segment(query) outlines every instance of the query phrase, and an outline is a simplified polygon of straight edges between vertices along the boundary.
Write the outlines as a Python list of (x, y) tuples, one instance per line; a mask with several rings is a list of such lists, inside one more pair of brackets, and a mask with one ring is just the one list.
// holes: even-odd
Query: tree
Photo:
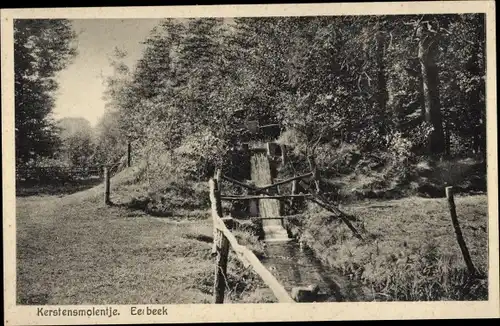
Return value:
[[(290, 137), (314, 166), (315, 149), (334, 151), (339, 144), (347, 142), (364, 154), (398, 154), (376, 156), (388, 158), (399, 156), (398, 143), (404, 144), (403, 156), (439, 154), (449, 152), (450, 142), (462, 142), (467, 138), (476, 152), (484, 142), (484, 23), (475, 15), (414, 15), (410, 16), (341, 16), (237, 18), (229, 22), (219, 19), (164, 20), (148, 37), (143, 55), (133, 70), (118, 74), (109, 85), (111, 99), (122, 135), (133, 134), (143, 148), (160, 145), (146, 154), (154, 158), (158, 150), (172, 152), (180, 148), (197, 158), (199, 165), (220, 164), (225, 153), (221, 148), (229, 148), (237, 142), (248, 141), (248, 134), (243, 137), (241, 127), (246, 120), (259, 120), (260, 124), (277, 123), (287, 129), (293, 129), (297, 135)], [(218, 144), (213, 152), (208, 145)]]
[(59, 141), (57, 135), (58, 131), (52, 118), (51, 114), (54, 104), (54, 92), (58, 87), (55, 77), (56, 73), (65, 68), (76, 54), (76, 48), (73, 42), (76, 36), (68, 20), (52, 19), (19, 19), (14, 21), (14, 65), (15, 87), (15, 131), (16, 163), (27, 163), (41, 157), (51, 157), (56, 152)]
[(60, 154), (64, 161), (71, 165), (78, 166), (84, 165), (92, 163), (93, 158), (95, 151), (93, 130), (88, 120), (81, 118), (75, 118), (67, 117), (58, 121), (58, 126), (61, 130), (60, 135), (61, 142), (62, 144)]
[(486, 133), (485, 78), (485, 27), (484, 14), (466, 14), (455, 17), (450, 23), (445, 33), (450, 36), (443, 45), (444, 50), (440, 58), (441, 84), (441, 92), (442, 106), (447, 134), (447, 147), (451, 147), (453, 142), (453, 148), (449, 148), (448, 152), (454, 151), (462, 153), (471, 152), (485, 154), (486, 144)]
[[(443, 154), (445, 150), (445, 146), (440, 103), (439, 88), (439, 69), (436, 61), (439, 54), (439, 27), (435, 26), (436, 22), (428, 17), (427, 19), (418, 23), (416, 34), (418, 38), (418, 58), (420, 63), (420, 67), (422, 82), (422, 92), (424, 104), (424, 113), (425, 121), (431, 124), (433, 129), (429, 136), (429, 154)], [(425, 16), (421, 18), (425, 19)]]

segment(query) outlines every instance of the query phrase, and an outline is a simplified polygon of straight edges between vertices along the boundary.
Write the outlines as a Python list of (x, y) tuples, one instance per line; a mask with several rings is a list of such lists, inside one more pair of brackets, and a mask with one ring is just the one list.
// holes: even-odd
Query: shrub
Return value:
[(204, 129), (204, 130), (189, 136), (184, 140), (182, 145), (175, 150), (175, 154), (178, 158), (176, 166), (176, 171), (187, 174), (191, 178), (194, 180), (205, 180), (212, 174), (215, 168), (223, 166), (226, 161), (228, 152), (230, 148), (228, 141), (217, 137), (208, 129)]

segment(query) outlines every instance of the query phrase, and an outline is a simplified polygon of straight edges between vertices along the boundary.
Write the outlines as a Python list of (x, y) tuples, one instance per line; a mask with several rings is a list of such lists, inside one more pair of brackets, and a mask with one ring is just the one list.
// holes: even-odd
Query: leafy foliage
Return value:
[(59, 144), (58, 131), (51, 116), (51, 112), (54, 105), (54, 92), (58, 87), (55, 77), (56, 73), (65, 68), (76, 53), (76, 48), (73, 42), (75, 35), (68, 20), (54, 19), (19, 19), (14, 21), (14, 67), (15, 89), (15, 121), (16, 163), (27, 163), (42, 157), (52, 157)]
[(93, 163), (92, 160), (95, 152), (93, 135), (94, 131), (87, 120), (83, 118), (64, 118), (58, 121), (58, 125), (61, 131), (60, 134), (60, 138), (62, 143), (62, 147), (59, 153), (63, 160), (67, 161), (69, 165), (80, 166), (88, 165)]
[(331, 157), (347, 143), (364, 155), (383, 152), (392, 166), (410, 164), (420, 155), (460, 155), (472, 151), (484, 154), (485, 145), (484, 64), (484, 16), (477, 14), (462, 15), (392, 16), (364, 16), (237, 18), (229, 20), (214, 18), (166, 20), (154, 29), (146, 41), (144, 54), (132, 71), (121, 66), (119, 53), (112, 63), (117, 73), (108, 81), (110, 113), (104, 120), (116, 119), (116, 139), (132, 137), (142, 146), (153, 143), (167, 153), (181, 153), (185, 164), (177, 165), (197, 179), (202, 178), (216, 166), (224, 166), (232, 146), (250, 139), (242, 126), (248, 120), (258, 120), (260, 124), (278, 123), (281, 128), (295, 133), (292, 144), (304, 156), (316, 155), (321, 165), (329, 160), (327, 155), (318, 153), (317, 148), (328, 151)]

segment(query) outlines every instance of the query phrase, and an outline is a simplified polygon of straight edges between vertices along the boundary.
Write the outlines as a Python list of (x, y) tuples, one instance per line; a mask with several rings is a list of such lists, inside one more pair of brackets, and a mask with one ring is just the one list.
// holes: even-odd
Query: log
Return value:
[(229, 250), (229, 241), (224, 235), (222, 231), (217, 230), (216, 234), (216, 238), (215, 242), (217, 243), (216, 248), (215, 276), (214, 285), (214, 303), (219, 304), (224, 302), (224, 297), (225, 289), (227, 285), (227, 266)]
[(239, 244), (233, 234), (227, 229), (222, 220), (218, 217), (217, 222), (217, 229), (223, 232), (237, 256), (242, 262), (245, 267), (252, 266), (254, 270), (272, 291), (280, 303), (281, 302), (286, 302), (290, 303), (295, 302), (290, 296), (286, 290), (265, 266), (260, 261), (251, 250), (246, 247)]
[(456, 212), (456, 207), (454, 201), (454, 196), (453, 187), (450, 186), (445, 188), (447, 200), (448, 200), (449, 208), (452, 222), (457, 240), (458, 243), (468, 270), (470, 275), (476, 275), (477, 272), (474, 266), (467, 247), (462, 234), (459, 224)]

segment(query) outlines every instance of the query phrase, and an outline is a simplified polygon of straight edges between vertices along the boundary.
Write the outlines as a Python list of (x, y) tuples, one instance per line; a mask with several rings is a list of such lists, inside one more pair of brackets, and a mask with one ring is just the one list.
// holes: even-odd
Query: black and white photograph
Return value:
[[(489, 1), (463, 2), (446, 1), (448, 10), (436, 13), (422, 5), (420, 12), (349, 13), (322, 12), (287, 15), (280, 5), (269, 5), (275, 14), (223, 13), (190, 16), (187, 6), (178, 18), (162, 6), (149, 18), (143, 14), (107, 17), (71, 14), (29, 15), (1, 10), (9, 18), (11, 43), (2, 38), (2, 115), (4, 195), (4, 244), (8, 251), (3, 260), (9, 267), (4, 284), (12, 287), (9, 309), (29, 309), (29, 324), (68, 323), (124, 320), (134, 323), (148, 317), (160, 322), (177, 321), (176, 307), (196, 304), (203, 309), (219, 308), (217, 315), (234, 308), (258, 306), (267, 311), (311, 309), (335, 310), (337, 304), (392, 303), (478, 304), (486, 316), (498, 316), (498, 251), (496, 94), (495, 39), (491, 40), (494, 3)], [(4, 68), (4, 57), (11, 57), (10, 70)], [(12, 315), (5, 320), (14, 325), (20, 317)], [(416, 314), (398, 307), (400, 316)]]

